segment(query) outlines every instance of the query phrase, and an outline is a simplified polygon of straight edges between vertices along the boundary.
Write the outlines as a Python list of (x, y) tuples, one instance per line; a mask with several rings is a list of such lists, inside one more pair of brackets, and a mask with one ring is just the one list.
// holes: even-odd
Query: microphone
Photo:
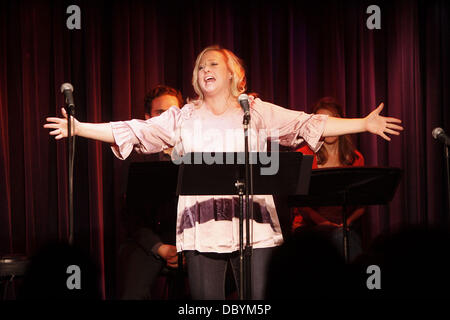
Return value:
[(61, 93), (63, 93), (65, 97), (65, 102), (69, 110), (75, 107), (73, 96), (73, 90), (74, 92), (73, 86), (69, 83), (63, 83), (61, 87)]
[(238, 98), (238, 100), (241, 106), (244, 111), (245, 114), (248, 114), (250, 109), (249, 105), (248, 96), (247, 94), (241, 94)]
[(450, 137), (446, 135), (444, 130), (442, 128), (438, 127), (434, 129), (433, 128), (432, 135), (433, 137), (448, 146), (450, 145)]

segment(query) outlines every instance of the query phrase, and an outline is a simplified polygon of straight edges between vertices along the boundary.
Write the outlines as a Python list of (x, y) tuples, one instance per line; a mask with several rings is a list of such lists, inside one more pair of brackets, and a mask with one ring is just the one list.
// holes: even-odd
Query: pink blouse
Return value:
[[(191, 152), (244, 152), (243, 111), (239, 108), (229, 109), (224, 114), (215, 115), (204, 105), (187, 104), (181, 109), (174, 106), (159, 116), (146, 120), (136, 120), (111, 122), (115, 144), (111, 149), (119, 159), (126, 159), (133, 150), (142, 153), (156, 153), (174, 146), (174, 154), (182, 155)], [(210, 252), (227, 253), (239, 250), (239, 215), (238, 198), (234, 196), (180, 196), (178, 204), (177, 227), (177, 251), (196, 250), (200, 252)], [(257, 152), (267, 151), (267, 140), (270, 139), (286, 146), (295, 146), (305, 141), (315, 152), (322, 146), (320, 141), (327, 119), (327, 115), (313, 115), (287, 109), (256, 99), (250, 102), (251, 110), (251, 126), (249, 138), (250, 151)], [(252, 222), (252, 244), (254, 248), (274, 247), (281, 244), (283, 239), (272, 195), (253, 196), (254, 218)]]

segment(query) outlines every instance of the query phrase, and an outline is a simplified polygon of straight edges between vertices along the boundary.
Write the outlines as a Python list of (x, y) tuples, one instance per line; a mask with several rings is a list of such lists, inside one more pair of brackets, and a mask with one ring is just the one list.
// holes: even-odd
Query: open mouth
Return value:
[(214, 80), (216, 80), (213, 76), (209, 75), (205, 77), (204, 80), (206, 84), (211, 83), (216, 81)]

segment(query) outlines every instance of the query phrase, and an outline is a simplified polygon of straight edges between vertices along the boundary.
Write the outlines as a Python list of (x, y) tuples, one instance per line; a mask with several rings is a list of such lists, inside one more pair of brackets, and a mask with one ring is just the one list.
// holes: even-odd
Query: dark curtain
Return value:
[[(376, 1), (381, 9), (381, 30), (367, 30), (366, 25), (368, 1), (262, 1), (56, 1), (8, 1), (0, 3), (0, 253), (17, 253), (32, 254), (48, 241), (68, 237), (66, 142), (56, 142), (42, 127), (47, 116), (59, 114), (63, 99), (59, 89), (63, 82), (71, 82), (75, 88), (76, 118), (88, 122), (104, 122), (144, 117), (144, 95), (156, 84), (163, 83), (180, 89), (186, 97), (193, 97), (191, 78), (196, 55), (207, 45), (218, 44), (233, 51), (245, 61), (249, 91), (258, 92), (263, 99), (293, 109), (311, 111), (314, 103), (323, 96), (335, 96), (344, 106), (348, 117), (365, 116), (382, 101), (386, 104), (383, 113), (403, 119), (405, 131), (389, 143), (376, 136), (364, 133), (354, 138), (368, 165), (401, 167), (405, 175), (390, 206), (372, 206), (363, 218), (364, 237), (367, 243), (379, 234), (407, 224), (448, 224), (443, 147), (431, 137), (432, 128), (439, 126), (450, 132), (449, 75), (449, 1)], [(75, 161), (74, 193), (75, 213), (75, 242), (90, 251), (101, 271), (103, 296), (114, 298), (116, 254), (124, 235), (122, 216), (125, 162), (115, 159), (108, 145), (78, 138)], [(66, 7), (76, 3), (81, 9), (81, 30), (68, 30)]]

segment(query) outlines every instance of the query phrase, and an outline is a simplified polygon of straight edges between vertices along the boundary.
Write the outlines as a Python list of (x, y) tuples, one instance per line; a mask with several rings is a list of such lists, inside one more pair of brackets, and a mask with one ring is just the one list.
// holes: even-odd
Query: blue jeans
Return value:
[[(343, 257), (344, 255), (343, 230), (343, 228), (338, 228), (326, 226), (317, 226), (313, 228), (319, 232), (327, 236), (327, 237), (340, 253)], [(348, 255), (350, 262), (354, 260), (356, 257), (362, 253), (362, 249), (361, 240), (357, 232), (351, 228), (349, 228), (348, 235), (349, 250)]]
[[(228, 262), (231, 264), (237, 288), (239, 289), (239, 252), (227, 253), (201, 253), (197, 251), (184, 251), (187, 265), (191, 297), (195, 300), (225, 300), (225, 280)], [(271, 258), (274, 248), (262, 248), (258, 249), (253, 249), (251, 268), (252, 277), (251, 281), (252, 287), (252, 299), (264, 299), (267, 280), (267, 268)]]

